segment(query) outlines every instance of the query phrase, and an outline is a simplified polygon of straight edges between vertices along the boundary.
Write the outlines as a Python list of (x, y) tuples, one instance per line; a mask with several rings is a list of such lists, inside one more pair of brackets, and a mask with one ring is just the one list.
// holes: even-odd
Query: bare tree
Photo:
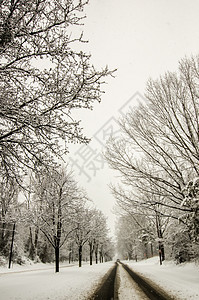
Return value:
[(108, 240), (108, 233), (107, 222), (106, 218), (101, 211), (96, 209), (93, 209), (90, 211), (92, 215), (91, 224), (91, 232), (90, 236), (88, 240), (90, 255), (90, 265), (92, 265), (93, 257), (94, 252), (95, 254), (95, 259), (97, 263), (98, 261), (98, 251), (100, 255), (100, 260), (103, 261), (105, 250), (106, 241)]
[(72, 177), (70, 173), (63, 169), (59, 170), (57, 169), (45, 174), (38, 180), (34, 187), (35, 189), (35, 199), (33, 205), (33, 217), (36, 221), (36, 225), (45, 236), (49, 242), (53, 247), (55, 251), (55, 271), (59, 273), (59, 253), (60, 249), (66, 241), (74, 229), (73, 224), (73, 220), (77, 207), (85, 200), (85, 196), (83, 192), (78, 188), (76, 183)]
[(16, 183), (12, 178), (8, 179), (7, 177), (0, 177), (0, 212), (1, 210), (0, 217), (0, 253), (7, 256), (7, 252), (9, 252), (8, 248), (13, 225), (13, 223), (15, 227), (15, 224), (18, 219), (18, 211), (19, 207), (18, 198), (19, 189)]
[(76, 228), (74, 232), (74, 239), (76, 243), (78, 248), (78, 252), (79, 266), (80, 268), (82, 265), (82, 259), (83, 247), (88, 241), (91, 235), (92, 229), (92, 213), (89, 209), (84, 206), (86, 205), (83, 205), (79, 206), (76, 212), (76, 216), (74, 219), (74, 227)]
[(0, 102), (0, 160), (2, 172), (10, 176), (18, 177), (22, 173), (17, 171), (29, 168), (35, 168), (38, 162), (51, 163), (53, 154), (60, 156), (67, 151), (66, 142), (71, 141), (88, 142), (87, 138), (83, 136), (79, 122), (74, 120), (71, 114), (72, 110), (82, 108), (91, 109), (94, 101), (100, 101), (102, 92), (101, 86), (106, 76), (112, 74), (107, 68), (97, 71), (90, 63), (90, 56), (80, 51), (76, 51), (78, 43), (83, 42), (83, 36), (77, 37), (71, 32), (73, 27), (81, 24), (84, 17), (82, 12), (88, 1), (51, 0), (34, 0), (28, 1), (20, 0), (3, 0), (0, 4), (0, 59), (1, 63), (0, 70), (1, 81)]
[[(146, 209), (151, 210), (158, 205), (158, 213), (167, 216), (177, 219), (184, 215), (190, 215), (194, 213), (196, 208), (192, 206), (190, 201), (184, 201), (185, 196), (184, 189), (189, 181), (198, 177), (199, 169), (199, 147), (198, 149), (199, 135), (198, 115), (199, 109), (199, 96), (197, 91), (199, 82), (199, 56), (194, 58), (181, 60), (179, 64), (179, 73), (174, 73), (168, 72), (157, 80), (149, 80), (146, 91), (146, 103), (140, 105), (129, 112), (120, 122), (123, 135), (120, 140), (110, 139), (106, 152), (106, 157), (111, 167), (120, 172), (122, 179), (123, 189), (114, 188), (114, 192), (117, 196), (118, 200), (122, 206), (127, 205), (140, 205)], [(185, 225), (188, 225), (187, 220), (181, 218)], [(130, 191), (129, 195), (125, 191)], [(122, 193), (122, 198), (118, 198)]]
[(147, 88), (147, 96), (148, 102), (131, 111), (120, 123), (124, 135), (120, 141), (111, 140), (107, 148), (106, 156), (108, 161), (113, 168), (120, 171), (126, 184), (138, 186), (139, 192), (142, 188), (153, 194), (159, 194), (167, 198), (167, 203), (173, 209), (185, 210), (181, 205), (184, 196), (182, 190), (190, 178), (198, 175), (199, 168), (198, 159), (198, 148), (197, 141), (199, 135), (198, 126), (198, 98), (196, 90), (198, 76), (197, 71), (197, 62), (199, 58), (180, 61), (180, 76), (172, 73), (167, 73), (164, 78), (161, 77), (159, 81), (149, 81)]

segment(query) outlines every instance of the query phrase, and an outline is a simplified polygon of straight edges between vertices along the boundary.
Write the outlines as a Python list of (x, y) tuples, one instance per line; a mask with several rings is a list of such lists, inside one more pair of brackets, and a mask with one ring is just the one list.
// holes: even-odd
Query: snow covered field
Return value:
[[(14, 267), (10, 270), (4, 268), (0, 268), (0, 299), (5, 300), (47, 300), (63, 300), (78, 300), (87, 299), (89, 295), (93, 292), (100, 280), (109, 269), (113, 266), (112, 262), (90, 266), (85, 264), (81, 269), (74, 265), (66, 267), (62, 266), (59, 273), (54, 273), (54, 266), (50, 265), (33, 265), (35, 266)], [(160, 267), (158, 257), (138, 262), (124, 262), (136, 271), (142, 274), (159, 285), (172, 294), (176, 296), (176, 299), (188, 299), (195, 300), (199, 299), (199, 266), (192, 264), (194, 263), (177, 265), (171, 262), (166, 262)], [(120, 268), (119, 273), (121, 277), (120, 284), (120, 300), (138, 299), (143, 300), (142, 296), (135, 298), (132, 294), (133, 285), (128, 282), (128, 278), (125, 277), (122, 270)]]

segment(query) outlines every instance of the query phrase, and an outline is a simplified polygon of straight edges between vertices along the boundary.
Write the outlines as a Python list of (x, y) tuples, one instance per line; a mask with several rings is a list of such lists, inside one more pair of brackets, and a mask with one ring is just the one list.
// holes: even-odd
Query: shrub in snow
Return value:
[(179, 217), (179, 224), (175, 220), (170, 226), (170, 228), (167, 242), (169, 243), (171, 252), (170, 256), (180, 263), (181, 262), (188, 261), (199, 258), (199, 178), (197, 177), (193, 180), (188, 182), (188, 183), (183, 190), (184, 198), (180, 206), (185, 209), (184, 213)]
[(0, 256), (0, 266), (5, 266), (7, 264), (7, 260), (4, 256)]
[(187, 185), (185, 187), (183, 191), (184, 195), (184, 198), (181, 204), (181, 206), (188, 209), (188, 211), (181, 216), (180, 220), (181, 220), (185, 223), (188, 228), (190, 235), (191, 238), (194, 243), (199, 243), (199, 177), (195, 177), (193, 181), (189, 181)]

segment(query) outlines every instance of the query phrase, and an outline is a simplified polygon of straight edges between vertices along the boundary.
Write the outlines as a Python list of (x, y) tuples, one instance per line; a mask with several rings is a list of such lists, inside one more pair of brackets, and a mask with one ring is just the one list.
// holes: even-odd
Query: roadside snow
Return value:
[(39, 265), (40, 270), (28, 271), (26, 267), (24, 271), (17, 269), (16, 273), (12, 268), (9, 272), (1, 269), (0, 278), (0, 298), (3, 300), (51, 300), (66, 300), (87, 299), (90, 294), (95, 288), (99, 281), (110, 268), (114, 264), (113, 263), (104, 263), (91, 266), (89, 265), (84, 265), (81, 269), (77, 266), (66, 267), (62, 267), (59, 273), (54, 273), (54, 268), (42, 269)]
[[(0, 299), (5, 300), (81, 300), (86, 300), (94, 291), (101, 279), (109, 269), (113, 266), (113, 262), (110, 262), (91, 266), (87, 264), (79, 268), (75, 265), (61, 265), (60, 273), (55, 273), (53, 265), (38, 264), (27, 266), (15, 266), (9, 270), (6, 268), (0, 268)], [(158, 257), (153, 258), (138, 262), (124, 261), (130, 268), (146, 277), (176, 297), (176, 299), (185, 300), (189, 299), (194, 300), (199, 300), (199, 267), (192, 263), (175, 265), (174, 263), (165, 261), (160, 267)], [(131, 282), (127, 273), (119, 266), (117, 274), (120, 276), (119, 283), (119, 290), (118, 292), (119, 300), (126, 300), (137, 299), (144, 300), (144, 297), (139, 290), (136, 285)]]
[(199, 299), (199, 266), (197, 266), (193, 263), (185, 263), (176, 265), (174, 262), (165, 261), (161, 267), (159, 264), (159, 260), (158, 256), (153, 258), (149, 259), (138, 262), (123, 262), (128, 264), (133, 270), (138, 272), (149, 279), (153, 281), (168, 292), (176, 297), (177, 299), (186, 300), (188, 299), (195, 300)]

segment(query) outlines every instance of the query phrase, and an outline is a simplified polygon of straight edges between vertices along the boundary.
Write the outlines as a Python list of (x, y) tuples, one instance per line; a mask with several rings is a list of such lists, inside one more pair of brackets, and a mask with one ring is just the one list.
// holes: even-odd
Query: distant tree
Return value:
[(129, 259), (129, 260), (133, 259), (137, 260), (139, 258), (147, 258), (153, 256), (153, 249), (155, 241), (156, 236), (153, 222), (145, 215), (140, 213), (123, 212), (118, 220), (117, 227), (116, 235), (117, 241), (117, 248), (119, 256), (124, 259)]
[(124, 215), (119, 217), (117, 224), (116, 236), (117, 240), (117, 248), (118, 254), (121, 259), (131, 259), (137, 255), (136, 247), (138, 247), (138, 243), (136, 241), (137, 236), (138, 238), (138, 234), (136, 235), (137, 230), (132, 221), (133, 220), (129, 220), (129, 216)]
[(104, 243), (104, 251), (103, 256), (104, 254), (104, 260), (105, 262), (110, 261), (112, 261), (115, 255), (116, 251), (116, 249), (114, 241), (108, 236), (105, 242)]
[(76, 244), (78, 248), (78, 253), (79, 267), (83, 266), (82, 265), (82, 259), (83, 247), (88, 241), (91, 235), (92, 229), (92, 212), (87, 208), (83, 205), (82, 205), (80, 206), (79, 206), (76, 212), (76, 216), (74, 219), (74, 228), (75, 226), (74, 235), (74, 239)]
[(107, 68), (97, 71), (90, 63), (90, 56), (80, 51), (76, 51), (76, 43), (83, 43), (83, 36), (77, 37), (73, 34), (73, 26), (80, 25), (84, 17), (81, 13), (88, 1), (76, 0), (32, 0), (28, 1), (20, 0), (2, 0), (1, 4), (0, 17), (0, 59), (1, 63), (0, 70), (1, 81), (0, 98), (0, 156), (1, 172), (3, 176), (19, 178), (27, 168), (36, 169), (38, 161), (50, 165), (55, 154), (60, 158), (67, 150), (66, 142), (88, 142), (87, 138), (82, 135), (79, 121), (75, 121), (71, 114), (72, 110), (81, 108), (92, 109), (93, 102), (100, 101), (102, 92), (101, 87), (105, 77), (112, 74)]
[[(164, 234), (167, 229), (170, 217), (171, 210), (160, 203), (164, 203), (162, 199), (160, 199), (161, 196), (149, 193), (146, 191), (144, 185), (139, 194), (134, 190), (126, 191), (119, 184), (116, 189), (113, 185), (111, 188), (113, 194), (116, 200), (117, 205), (120, 209), (119, 214), (125, 215), (128, 223), (132, 223), (137, 229), (137, 238), (139, 235), (142, 241), (142, 236), (144, 237), (143, 242), (154, 244), (154, 240), (158, 242), (159, 253), (160, 257), (160, 264), (165, 259), (165, 255), (163, 238)], [(131, 257), (130, 253), (128, 257)], [(177, 216), (175, 219), (178, 220)], [(149, 237), (146, 239), (147, 235)]]
[(108, 235), (107, 223), (106, 218), (101, 211), (95, 208), (89, 208), (85, 206), (79, 206), (76, 214), (76, 218), (74, 218), (74, 227), (76, 227), (74, 234), (74, 240), (78, 248), (79, 263), (79, 267), (82, 267), (83, 248), (86, 250), (86, 246), (88, 245), (89, 253), (89, 261), (91, 266), (93, 263), (93, 255), (95, 255), (96, 264), (98, 262), (98, 254), (101, 262), (103, 262), (105, 257), (106, 252), (106, 258), (110, 257), (113, 251), (112, 245), (110, 239)]
[(90, 211), (92, 215), (91, 224), (91, 232), (90, 236), (88, 240), (89, 248), (90, 265), (92, 265), (93, 259), (93, 255), (95, 251), (95, 249), (97, 253), (99, 249), (99, 243), (101, 243), (101, 247), (103, 247), (102, 239), (103, 240), (105, 240), (107, 236), (108, 230), (106, 225), (107, 225), (106, 219), (102, 212), (101, 211), (96, 209), (94, 209), (90, 210)]

